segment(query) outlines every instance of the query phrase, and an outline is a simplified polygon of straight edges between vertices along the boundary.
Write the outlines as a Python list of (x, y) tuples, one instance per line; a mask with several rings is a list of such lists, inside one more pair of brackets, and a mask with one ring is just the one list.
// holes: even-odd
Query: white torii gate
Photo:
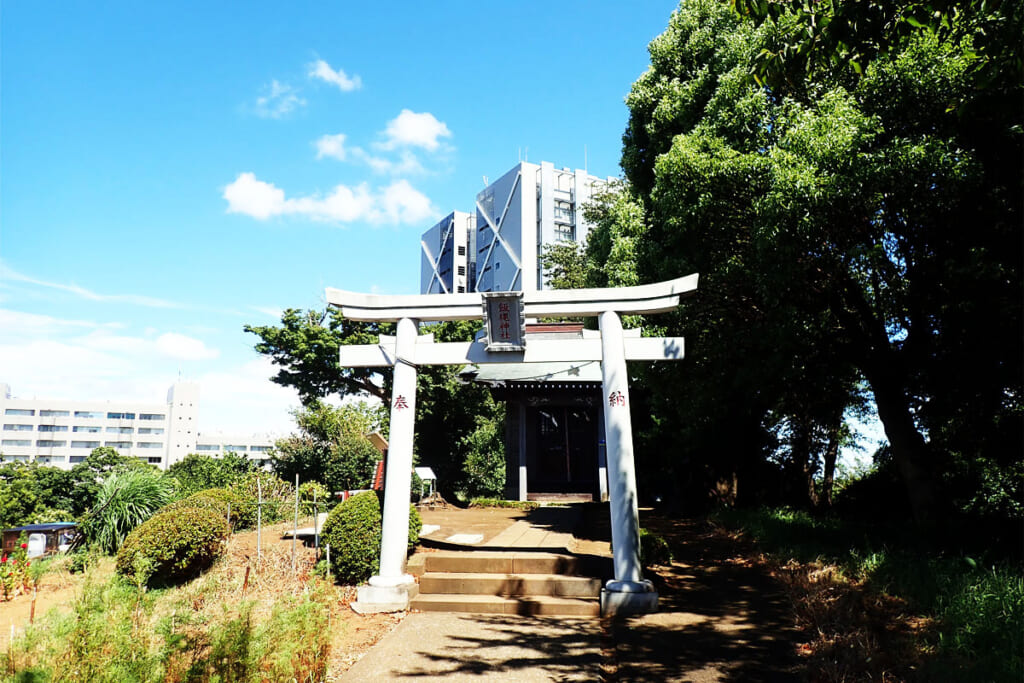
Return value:
[[(423, 365), (456, 365), (497, 363), (601, 360), (614, 575), (601, 592), (601, 608), (603, 615), (655, 611), (658, 595), (641, 574), (637, 497), (626, 360), (682, 360), (685, 344), (682, 337), (660, 338), (624, 337), (619, 314), (649, 314), (669, 311), (677, 307), (681, 296), (697, 289), (698, 275), (647, 285), (619, 288), (395, 296), (356, 293), (327, 288), (326, 302), (340, 308), (344, 317), (358, 321), (397, 322), (396, 337), (381, 335), (379, 344), (342, 346), (340, 353), (341, 367), (394, 367), (379, 574), (358, 590), (361, 611), (395, 611), (407, 608), (413, 577), (404, 573), (407, 548), (416, 391), (416, 367)], [(601, 337), (567, 340), (533, 340), (526, 344), (525, 317), (598, 316)], [(433, 343), (433, 335), (418, 335), (418, 322), (483, 318), (489, 335), (473, 342)]]

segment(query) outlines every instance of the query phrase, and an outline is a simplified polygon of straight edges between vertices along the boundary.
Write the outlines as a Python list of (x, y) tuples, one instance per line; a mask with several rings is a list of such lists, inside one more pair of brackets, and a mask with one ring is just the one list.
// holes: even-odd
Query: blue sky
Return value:
[(288, 432), (296, 395), (267, 381), (273, 367), (251, 349), (256, 338), (241, 331), (244, 324), (274, 324), (283, 308), (322, 308), (324, 287), (403, 294), (418, 291), (419, 234), (452, 209), (470, 210), (485, 175), (495, 179), (522, 158), (587, 170), (598, 176), (616, 175), (627, 114), (623, 99), (648, 64), (647, 43), (666, 27), (675, 2), (443, 3), (248, 3), (32, 2), (12, 0), (0, 6), (0, 377), (17, 397), (160, 400), (178, 376), (201, 383), (200, 427), (203, 431)]

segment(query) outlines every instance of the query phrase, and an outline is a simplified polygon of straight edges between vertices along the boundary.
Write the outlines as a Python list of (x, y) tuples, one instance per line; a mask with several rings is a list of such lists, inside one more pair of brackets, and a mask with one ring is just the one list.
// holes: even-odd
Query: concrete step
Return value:
[(584, 598), (594, 598), (599, 596), (602, 583), (600, 579), (580, 576), (569, 576), (554, 574), (505, 574), (458, 572), (428, 572), (420, 577), (419, 588), (422, 594), (474, 594), (511, 597), (534, 596)]
[(561, 553), (527, 552), (469, 551), (471, 552), (443, 552), (423, 554), (423, 571), (431, 573), (451, 572), (460, 573), (515, 574), (551, 574), (593, 576), (606, 576), (612, 567), (610, 558), (575, 556)]
[(595, 598), (565, 598), (545, 596), (517, 597), (507, 597), (474, 594), (466, 595), (443, 595), (422, 593), (411, 601), (410, 608), (425, 611), (502, 614), (532, 616), (564, 616), (597, 617), (600, 612), (599, 600)]
[(587, 493), (545, 493), (540, 492), (536, 493), (527, 493), (527, 500), (538, 502), (565, 503), (591, 503), (594, 499), (593, 494)]

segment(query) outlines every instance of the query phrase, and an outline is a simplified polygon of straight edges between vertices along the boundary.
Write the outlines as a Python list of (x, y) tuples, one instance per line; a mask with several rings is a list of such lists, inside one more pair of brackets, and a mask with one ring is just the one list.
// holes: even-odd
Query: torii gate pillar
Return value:
[(605, 311), (599, 317), (602, 352), (602, 383), (604, 403), (605, 428), (614, 572), (614, 580), (608, 582), (601, 594), (601, 614), (645, 612), (655, 611), (658, 597), (651, 582), (642, 579), (639, 552), (639, 528), (637, 495), (628, 382), (622, 325), (619, 317), (614, 311)]

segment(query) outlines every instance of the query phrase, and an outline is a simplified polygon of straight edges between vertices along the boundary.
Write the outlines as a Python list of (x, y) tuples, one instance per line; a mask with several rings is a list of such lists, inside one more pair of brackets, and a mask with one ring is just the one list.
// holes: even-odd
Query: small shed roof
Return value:
[(436, 476), (433, 471), (430, 467), (415, 467), (414, 470), (418, 477), (422, 480), (436, 480)]
[(77, 523), (71, 522), (58, 522), (56, 523), (48, 523), (32, 524), (11, 528), (5, 529), (3, 533), (12, 532), (30, 532), (43, 533), (63, 530), (75, 527)]

